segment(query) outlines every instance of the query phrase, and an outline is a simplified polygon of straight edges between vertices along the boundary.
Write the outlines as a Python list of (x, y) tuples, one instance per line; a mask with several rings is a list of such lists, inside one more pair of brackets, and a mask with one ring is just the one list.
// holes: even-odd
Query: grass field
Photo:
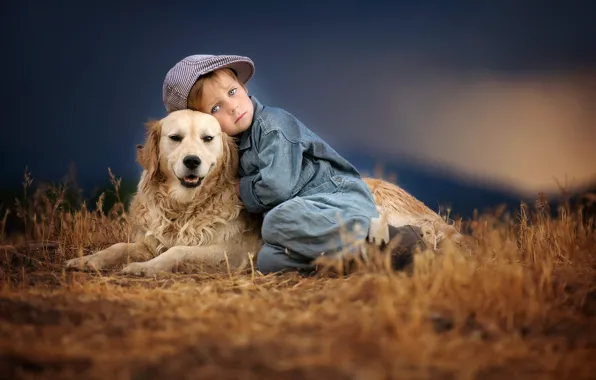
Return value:
[(84, 207), (65, 207), (65, 189), (27, 195), (10, 212), (22, 222), (23, 234), (5, 236), (3, 218), (0, 257), (0, 378), (13, 379), (239, 379), (301, 379), (587, 379), (596, 377), (596, 236), (593, 222), (572, 206), (562, 204), (557, 217), (551, 217), (544, 201), (522, 207), (520, 213), (509, 214), (503, 210), (461, 221), (461, 228), (472, 240), (472, 254), (448, 246), (440, 256), (425, 254), (418, 256), (411, 276), (371, 267), (345, 277), (322, 275), (304, 279), (296, 275), (264, 276), (257, 273), (208, 277), (199, 273), (173, 274), (157, 278), (135, 278), (112, 273), (63, 271), (63, 261), (129, 238), (130, 231), (121, 203), (106, 214)]

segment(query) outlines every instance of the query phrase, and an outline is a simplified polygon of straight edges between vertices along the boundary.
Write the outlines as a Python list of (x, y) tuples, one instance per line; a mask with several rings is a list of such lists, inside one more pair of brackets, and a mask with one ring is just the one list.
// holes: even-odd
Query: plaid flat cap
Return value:
[(187, 108), (187, 101), (191, 88), (200, 76), (208, 73), (217, 69), (229, 68), (235, 71), (239, 81), (246, 84), (254, 74), (255, 69), (253, 61), (250, 58), (236, 55), (192, 55), (183, 59), (170, 69), (166, 75), (163, 85), (163, 101), (168, 113)]

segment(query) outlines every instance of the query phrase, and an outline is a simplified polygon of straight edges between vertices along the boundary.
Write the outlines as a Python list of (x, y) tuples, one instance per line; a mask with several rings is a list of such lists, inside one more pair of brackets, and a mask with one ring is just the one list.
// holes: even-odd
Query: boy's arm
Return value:
[(262, 213), (289, 199), (301, 175), (303, 153), (304, 149), (301, 143), (289, 141), (279, 130), (272, 130), (263, 136), (261, 142), (263, 148), (258, 155), (258, 162), (259, 170), (255, 175), (242, 177), (240, 181), (240, 196), (247, 210), (254, 213)]

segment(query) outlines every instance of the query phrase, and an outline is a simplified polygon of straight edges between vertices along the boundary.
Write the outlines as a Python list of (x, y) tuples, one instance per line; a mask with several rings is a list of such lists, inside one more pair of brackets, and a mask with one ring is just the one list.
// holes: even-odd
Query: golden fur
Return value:
[[(122, 269), (123, 273), (146, 275), (172, 271), (177, 265), (191, 263), (207, 271), (235, 270), (245, 268), (252, 254), (254, 259), (262, 243), (260, 233), (261, 217), (247, 213), (235, 192), (235, 186), (238, 182), (238, 154), (235, 142), (220, 130), (214, 117), (197, 111), (184, 110), (174, 112), (160, 120), (148, 123), (148, 131), (145, 146), (138, 145), (137, 161), (144, 169), (129, 211), (135, 231), (134, 243), (118, 243), (96, 253), (67, 261), (67, 267), (92, 267), (96, 269), (111, 269), (132, 261)], [(446, 238), (459, 236), (454, 227), (449, 225), (438, 215), (398, 186), (380, 179), (365, 178), (365, 182), (370, 187), (380, 212), (389, 223), (396, 226), (411, 224), (422, 227), (427, 243), (436, 248), (438, 242)], [(191, 154), (201, 158), (201, 165), (211, 160), (208, 171), (198, 187), (190, 188), (184, 186), (180, 174), (187, 170), (180, 163)], [(171, 142), (172, 136), (184, 136), (180, 142)], [(209, 142), (203, 141), (205, 135), (216, 136)], [(199, 165), (199, 171), (208, 170)]]
[(461, 236), (454, 226), (449, 224), (440, 216), (403, 189), (396, 185), (381, 179), (369, 178), (363, 178), (370, 189), (372, 193), (379, 212), (388, 224), (395, 226), (412, 225), (420, 227), (424, 234), (424, 239), (427, 244), (435, 250), (437, 250), (440, 243), (446, 239), (450, 239), (457, 243), (461, 241)]
[(178, 245), (189, 246), (201, 246), (231, 241), (240, 237), (245, 229), (249, 227), (250, 221), (246, 216), (241, 203), (231, 185), (237, 183), (238, 157), (236, 147), (231, 138), (224, 134), (221, 135), (224, 153), (207, 180), (198, 189), (184, 190), (191, 193), (188, 199), (178, 200), (171, 196), (171, 186), (159, 176), (164, 175), (155, 168), (159, 167), (156, 161), (159, 138), (156, 132), (160, 126), (153, 126), (147, 142), (146, 162), (147, 172), (142, 174), (139, 185), (139, 190), (131, 206), (131, 212), (139, 230), (143, 231), (159, 243), (150, 244), (151, 251), (157, 255), (165, 249)]

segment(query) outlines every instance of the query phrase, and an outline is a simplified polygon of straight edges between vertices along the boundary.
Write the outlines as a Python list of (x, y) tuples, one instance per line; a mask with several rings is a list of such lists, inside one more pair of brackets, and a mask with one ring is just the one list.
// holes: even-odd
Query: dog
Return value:
[[(222, 132), (218, 122), (212, 115), (192, 110), (179, 110), (159, 120), (148, 122), (146, 144), (137, 146), (137, 160), (143, 170), (129, 210), (133, 225), (134, 237), (131, 243), (117, 243), (96, 253), (68, 260), (65, 267), (105, 270), (123, 266), (122, 274), (143, 275), (155, 275), (161, 272), (170, 272), (177, 267), (191, 264), (208, 273), (243, 269), (252, 264), (263, 242), (260, 231), (263, 216), (248, 213), (236, 193), (235, 186), (239, 183), (238, 172), (239, 161), (237, 147), (233, 138)], [(460, 235), (458, 231), (421, 202), (396, 185), (380, 179), (364, 178), (372, 193), (383, 220), (396, 227), (407, 224), (417, 225), (423, 230), (425, 242), (436, 250), (441, 241), (450, 238), (457, 239)], [(381, 232), (377, 237), (384, 239)]]

